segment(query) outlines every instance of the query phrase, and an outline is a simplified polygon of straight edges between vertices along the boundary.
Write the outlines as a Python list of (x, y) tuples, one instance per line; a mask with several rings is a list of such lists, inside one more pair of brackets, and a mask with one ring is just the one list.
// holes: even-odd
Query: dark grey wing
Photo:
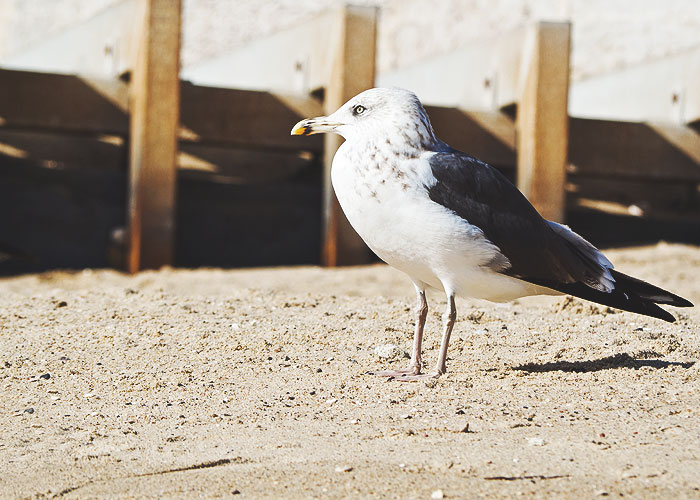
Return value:
[(528, 281), (550, 287), (557, 284), (581, 282), (600, 289), (600, 283), (607, 270), (592, 256), (556, 232), (552, 224), (542, 218), (520, 191), (498, 171), (486, 163), (459, 151), (453, 150), (449, 152), (439, 152), (432, 156), (429, 161), (436, 184), (427, 187), (430, 198), (479, 228), (510, 262), (511, 266), (500, 272)]
[(612, 265), (595, 247), (563, 226), (543, 219), (516, 187), (494, 168), (464, 153), (452, 150), (435, 154), (429, 161), (436, 183), (427, 187), (430, 198), (479, 228), (510, 262), (511, 266), (498, 271), (526, 281), (599, 303), (672, 322), (675, 318), (656, 304), (666, 304), (681, 307), (691, 307), (692, 303), (663, 289), (613, 270)]

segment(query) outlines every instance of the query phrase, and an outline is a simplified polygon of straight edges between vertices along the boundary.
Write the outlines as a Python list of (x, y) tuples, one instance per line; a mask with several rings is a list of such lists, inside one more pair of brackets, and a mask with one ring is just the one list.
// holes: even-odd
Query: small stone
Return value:
[(431, 499), (437, 500), (445, 498), (444, 492), (440, 489), (433, 491), (431, 495)]
[(532, 446), (543, 446), (545, 443), (543, 439), (538, 437), (534, 437), (532, 438), (528, 438), (528, 444)]
[(23, 413), (32, 414), (35, 412), (34, 408), (30, 407), (31, 408), (26, 408)]
[(242, 493), (237, 489), (236, 489), (231, 492), (232, 495), (238, 495)]
[(39, 378), (47, 380), (50, 379), (51, 375), (49, 373), (45, 373), (41, 375), (40, 376)]
[(56, 305), (57, 309), (58, 308), (66, 307), (68, 305), (66, 301), (59, 301)]
[(406, 357), (405, 353), (399, 346), (392, 344), (383, 344), (385, 345), (380, 345), (375, 348), (375, 355), (380, 358), (389, 360), (401, 358)]
[(338, 466), (335, 468), (335, 472), (338, 473), (342, 473), (349, 472), (353, 470), (353, 467), (351, 466), (346, 465), (344, 466)]

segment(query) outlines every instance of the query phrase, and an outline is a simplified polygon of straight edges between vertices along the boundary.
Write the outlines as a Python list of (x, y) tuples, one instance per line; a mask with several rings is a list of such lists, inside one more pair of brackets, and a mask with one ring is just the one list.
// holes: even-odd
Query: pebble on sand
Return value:
[(437, 500), (442, 499), (445, 497), (444, 492), (440, 489), (433, 491), (431, 495), (431, 499)]
[(385, 345), (380, 345), (375, 348), (375, 353), (379, 358), (391, 360), (392, 359), (396, 359), (406, 357), (406, 353), (398, 346), (393, 344), (383, 344)]

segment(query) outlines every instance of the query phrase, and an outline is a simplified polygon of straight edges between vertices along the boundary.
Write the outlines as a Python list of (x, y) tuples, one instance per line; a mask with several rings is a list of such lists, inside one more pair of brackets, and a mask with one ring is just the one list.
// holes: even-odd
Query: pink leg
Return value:
[(428, 307), (424, 288), (414, 283), (418, 298), (418, 303), (415, 309), (416, 317), (416, 322), (414, 338), (413, 349), (410, 366), (404, 369), (372, 372), (373, 375), (396, 378), (410, 375), (414, 376), (420, 374), (422, 359), (421, 354), (423, 334), (424, 327), (428, 311)]
[(451, 334), (456, 318), (456, 309), (454, 301), (454, 293), (449, 293), (447, 297), (447, 308), (443, 316), (444, 326), (444, 330), (440, 348), (438, 361), (434, 369), (428, 373), (424, 374), (409, 374), (395, 377), (394, 380), (409, 382), (437, 378), (446, 372), (446, 362), (447, 352)]

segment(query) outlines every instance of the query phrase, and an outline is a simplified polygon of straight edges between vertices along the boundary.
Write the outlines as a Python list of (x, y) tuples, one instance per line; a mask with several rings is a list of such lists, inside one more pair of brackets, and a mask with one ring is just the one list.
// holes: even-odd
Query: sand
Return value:
[[(392, 343), (408, 353), (411, 343), (413, 291), (407, 278), (384, 265), (348, 269), (166, 270), (129, 276), (106, 270), (52, 273), (0, 279), (0, 498), (432, 498), (595, 498), (700, 498), (700, 310), (674, 310), (679, 322), (671, 324), (566, 298), (530, 298), (507, 304), (458, 300), (458, 320), (449, 353), (448, 374), (432, 382), (402, 383), (374, 377), (366, 372), (405, 364), (407, 359), (379, 359), (375, 349)], [(608, 251), (617, 267), (700, 302), (700, 248), (662, 244), (652, 247)], [(432, 293), (425, 351), (426, 364), (436, 359), (443, 298)]]

